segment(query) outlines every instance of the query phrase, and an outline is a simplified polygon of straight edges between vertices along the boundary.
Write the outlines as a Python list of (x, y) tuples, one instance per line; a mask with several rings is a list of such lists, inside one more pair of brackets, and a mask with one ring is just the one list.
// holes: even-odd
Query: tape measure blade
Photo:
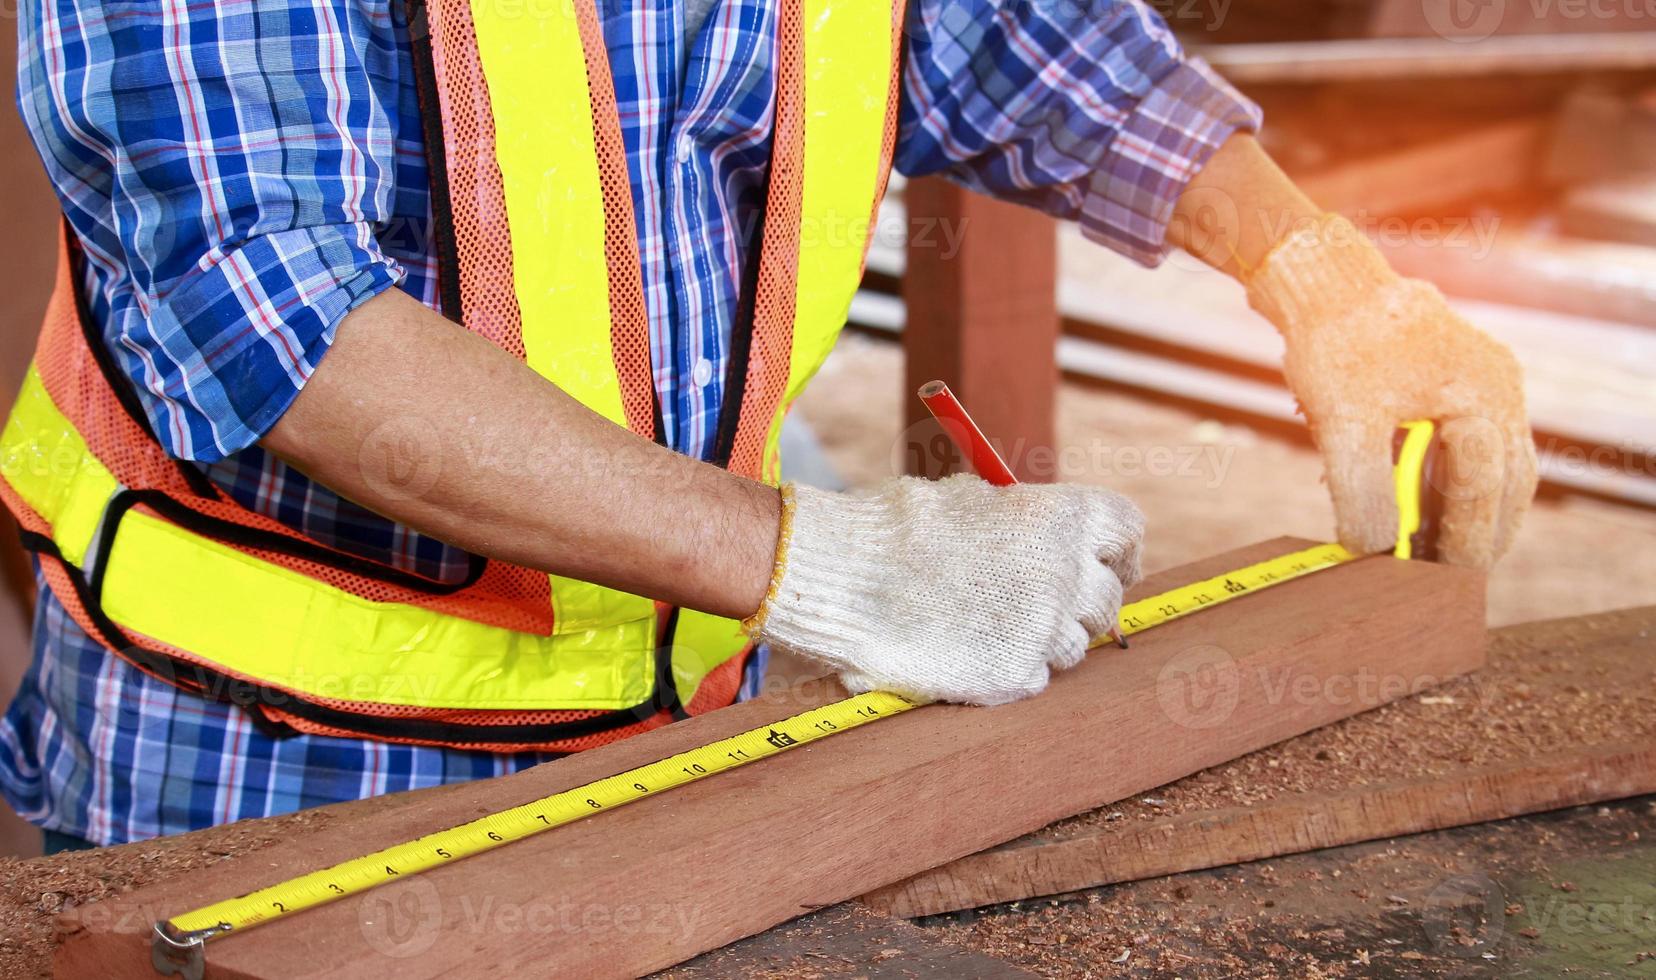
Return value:
[[(222, 923), (241, 929), (356, 894), (394, 880), (493, 849), (584, 818), (922, 705), (901, 695), (878, 691), (857, 695), (533, 801), (249, 893), (170, 918), (165, 924), (179, 934), (201, 933)], [(1356, 557), (1335, 543), (1303, 549), (1126, 605), (1121, 612), (1122, 632), (1132, 634)]]
[[(392, 881), (521, 840), (620, 805), (680, 786), (916, 706), (920, 703), (887, 692), (870, 692), (801, 713), (778, 723), (732, 736), (608, 777), (390, 847), (166, 920), (173, 930), (186, 935), (227, 923), (236, 930), (332, 902)], [(782, 731), (788, 735), (771, 740), (771, 734)]]
[(1127, 604), (1121, 611), (1121, 628), (1124, 633), (1134, 634), (1271, 586), (1351, 560), (1357, 556), (1337, 544), (1321, 544), (1279, 556)]

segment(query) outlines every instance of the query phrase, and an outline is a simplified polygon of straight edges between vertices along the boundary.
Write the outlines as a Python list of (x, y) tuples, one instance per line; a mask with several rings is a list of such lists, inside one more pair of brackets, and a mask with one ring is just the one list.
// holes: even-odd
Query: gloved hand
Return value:
[(1087, 486), (1023, 484), (999, 488), (968, 474), (936, 481), (907, 477), (891, 479), (866, 496), (786, 486), (775, 576), (765, 602), (747, 624), (750, 634), (835, 670), (853, 692), (882, 689), (924, 699), (987, 705), (1009, 702), (1043, 690), (1051, 668), (1064, 669), (1080, 663), (1092, 641), (1116, 626), (1123, 590), (1138, 580), (1143, 517), (1129, 500), (1113, 492)]
[(1402, 420), (1439, 419), (1449, 466), (1435, 486), (1446, 498), (1438, 551), (1446, 562), (1486, 568), (1507, 549), (1537, 488), (1535, 452), (1524, 406), (1521, 370), (1511, 351), (1452, 312), (1434, 285), (1397, 276), (1370, 242), (1346, 219), (1327, 214), (1315, 228), (1296, 231), (1280, 242), (1245, 280), (1250, 304), (1277, 327), (1286, 340), (1285, 374), (1301, 405), (1324, 461), (1342, 545), (1364, 554), (1392, 548), (1398, 525), (1391, 461), (1392, 433)]

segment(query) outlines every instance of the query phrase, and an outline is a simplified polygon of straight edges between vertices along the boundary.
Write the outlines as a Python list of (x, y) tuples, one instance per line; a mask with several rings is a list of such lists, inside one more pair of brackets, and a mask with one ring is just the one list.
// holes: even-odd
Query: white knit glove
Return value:
[(760, 610), (747, 623), (750, 632), (782, 650), (804, 656), (837, 671), (851, 691), (888, 690), (918, 698), (988, 705), (1010, 702), (1042, 691), (1052, 668), (1063, 669), (1079, 664), (1092, 642), (1116, 626), (1124, 588), (1138, 581), (1143, 517), (1130, 500), (1106, 490), (1074, 484), (993, 486), (974, 476), (960, 475), (937, 481), (896, 477), (866, 495), (830, 493), (806, 487), (784, 486), (784, 515), (772, 588)]

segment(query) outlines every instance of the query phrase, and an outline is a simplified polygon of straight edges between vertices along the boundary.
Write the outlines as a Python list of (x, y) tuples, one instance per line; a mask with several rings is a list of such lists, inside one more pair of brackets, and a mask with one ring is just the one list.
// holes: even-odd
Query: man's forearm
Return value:
[(1269, 252), (1292, 228), (1313, 225), (1322, 213), (1275, 164), (1253, 136), (1239, 132), (1228, 139), (1188, 185), (1177, 201), (1167, 234), (1170, 243), (1192, 253), (1206, 263), (1238, 279), (1260, 266)]
[(477, 553), (726, 616), (743, 617), (757, 610), (771, 576), (780, 509), (776, 490), (662, 448), (604, 419), (500, 349), (451, 323), (399, 290), (388, 290), (345, 317), (321, 366), (262, 444), (314, 479), (380, 514)]

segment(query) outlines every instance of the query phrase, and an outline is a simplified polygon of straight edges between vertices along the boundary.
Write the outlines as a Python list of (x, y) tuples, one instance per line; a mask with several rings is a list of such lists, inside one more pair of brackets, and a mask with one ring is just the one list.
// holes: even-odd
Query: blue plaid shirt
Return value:
[[(91, 314), (168, 450), (195, 463), (239, 502), (333, 546), (439, 580), (465, 575), (466, 554), (344, 500), (256, 446), (324, 358), (341, 317), (374, 294), (395, 287), (437, 307), (428, 177), (402, 3), (366, 4), (335, 0), (163, 0), (135, 5), (86, 0), (29, 0), (20, 13), (19, 107), (88, 261), (82, 286)], [(1258, 126), (1257, 110), (1181, 51), (1155, 13), (1129, 0), (1052, 3), (912, 0), (895, 165), (907, 175), (943, 173), (971, 187), (1081, 222), (1091, 237), (1151, 265), (1161, 259), (1166, 224), (1181, 188), (1233, 130)], [(535, 754), (501, 755), (313, 736), (270, 738), (234, 707), (193, 697), (142, 675), (89, 640), (44, 588), (37, 608), (33, 663), (0, 728), (0, 789), (18, 812), (41, 826), (101, 843), (120, 842), (393, 791), (506, 773), (543, 760)], [(746, 241), (738, 233), (761, 206), (775, 94), (773, 0), (718, 0), (693, 36), (673, 0), (599, 0), (631, 175), (657, 390), (669, 445), (692, 456), (710, 451)]]

